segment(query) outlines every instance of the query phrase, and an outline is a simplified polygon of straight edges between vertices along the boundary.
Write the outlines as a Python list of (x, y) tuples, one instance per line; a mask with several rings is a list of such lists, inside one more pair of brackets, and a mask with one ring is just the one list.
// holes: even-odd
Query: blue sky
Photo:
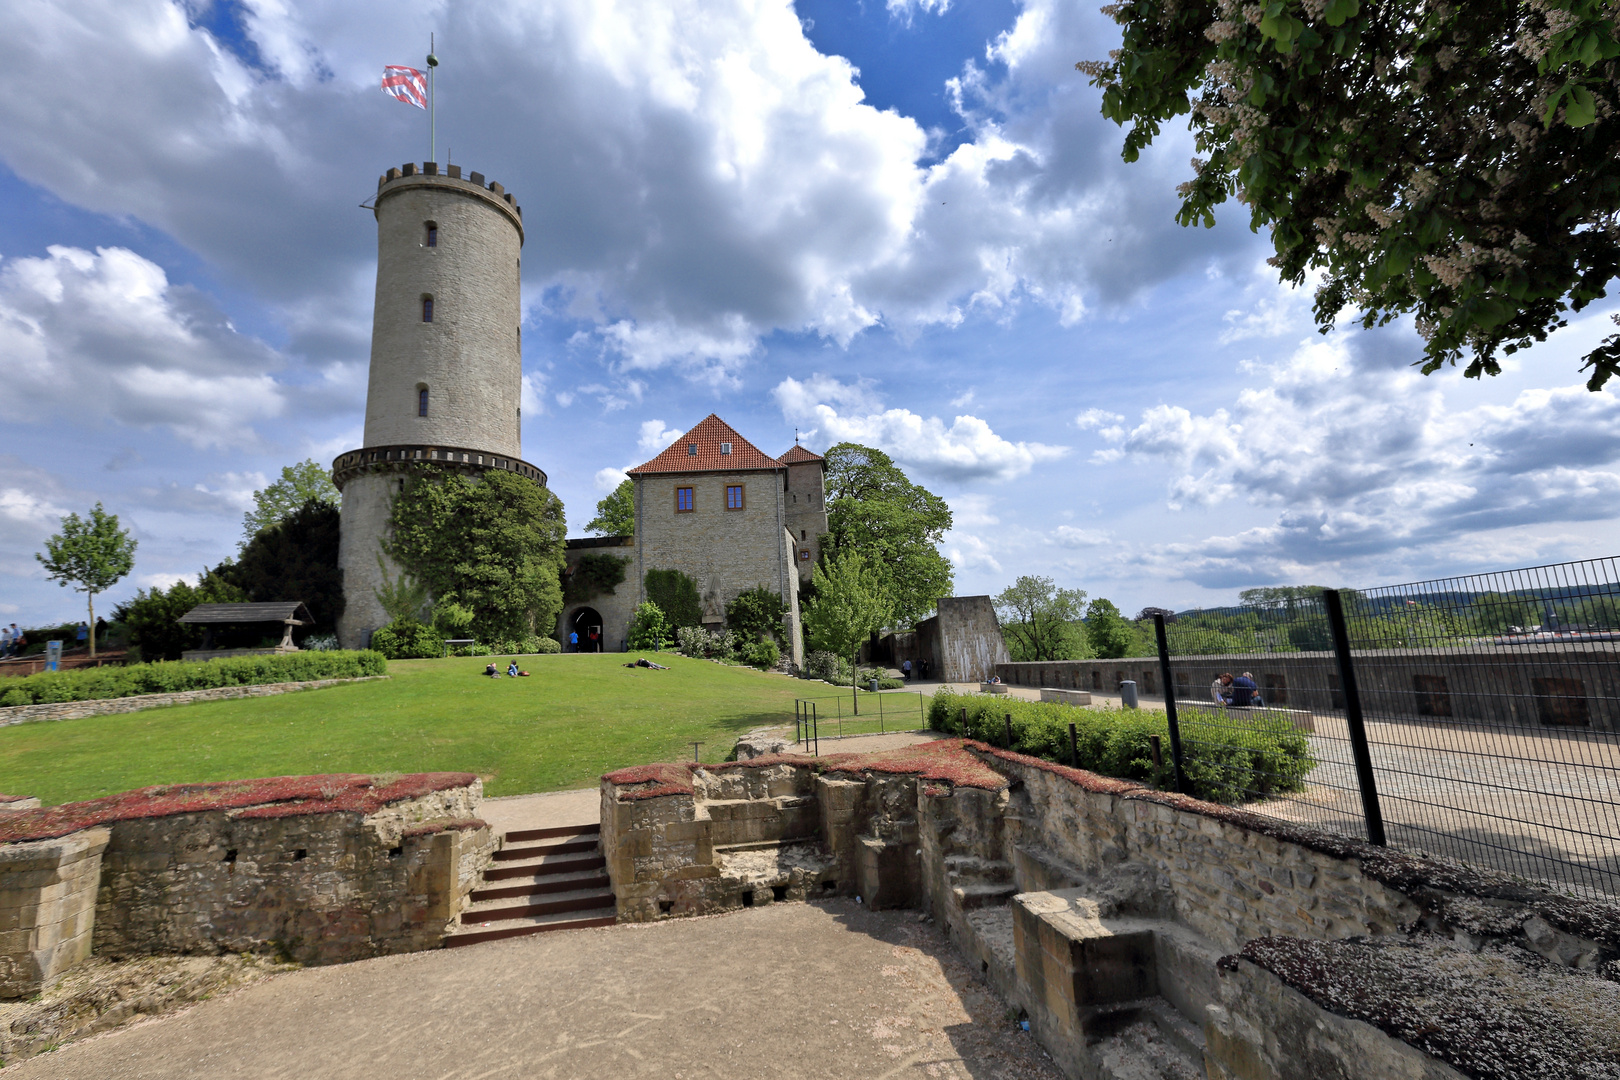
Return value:
[(1610, 327), (1606, 300), (1484, 384), (1410, 369), (1422, 348), (1409, 326), (1315, 334), (1306, 291), (1280, 287), (1264, 265), (1267, 248), (1232, 211), (1212, 230), (1177, 228), (1174, 193), (1193, 147), (1176, 131), (1130, 167), (1074, 62), (1113, 48), (1115, 29), (1087, 3), (749, 3), (742, 0), (347, 4), (74, 0), (13, 8), (12, 61), (0, 71), (0, 348), (8, 378), (0, 416), (0, 616), (27, 624), (75, 616), (81, 598), (46, 581), (33, 557), (61, 514), (103, 501), (140, 539), (136, 570), (101, 603), (199, 571), (234, 552), (250, 495), (285, 464), (359, 446), (375, 264), (374, 222), (359, 206), (386, 167), (426, 156), (426, 116), (377, 92), (383, 64), (420, 64), (429, 30), (438, 33), (440, 154), (503, 182), (526, 208), (524, 456), (547, 470), (577, 532), (617, 477), (713, 410), (768, 452), (851, 439), (883, 447), (957, 511), (946, 547), (962, 593), (997, 592), (1019, 574), (1041, 573), (1132, 610), (1226, 603), (1244, 587), (1292, 582), (1362, 585), (1612, 553), (1620, 486), (1620, 408), (1581, 389), (1576, 359)]

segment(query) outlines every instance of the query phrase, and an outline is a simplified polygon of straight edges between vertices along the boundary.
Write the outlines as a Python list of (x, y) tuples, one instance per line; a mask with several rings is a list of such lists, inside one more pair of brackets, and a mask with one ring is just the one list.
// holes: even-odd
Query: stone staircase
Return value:
[(508, 831), (470, 896), (472, 903), (443, 944), (452, 947), (545, 932), (612, 925), (616, 922), (616, 907), (600, 846), (600, 825), (592, 824)]

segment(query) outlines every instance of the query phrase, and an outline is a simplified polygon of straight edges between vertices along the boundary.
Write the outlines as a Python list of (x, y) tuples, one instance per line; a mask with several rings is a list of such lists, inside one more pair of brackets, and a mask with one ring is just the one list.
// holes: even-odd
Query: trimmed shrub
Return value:
[(412, 619), (399, 619), (373, 632), (370, 647), (389, 659), (439, 658), (445, 654), (444, 635), (432, 627)]
[[(1084, 708), (1011, 699), (1003, 696), (961, 695), (944, 688), (934, 694), (928, 713), (931, 728), (1001, 746), (1006, 744), (1006, 717), (1011, 714), (1015, 751), (1069, 765), (1068, 725), (1076, 725), (1079, 768), (1164, 789), (1174, 786), (1167, 718), (1160, 712), (1111, 708)], [(1233, 804), (1304, 789), (1306, 776), (1317, 766), (1305, 735), (1296, 729), (1285, 712), (1257, 709), (1209, 716), (1191, 714), (1180, 719), (1184, 768), (1195, 796), (1209, 801)], [(1160, 735), (1163, 768), (1153, 768), (1150, 739)]]
[(530, 636), (520, 639), (490, 642), (484, 652), (473, 655), (499, 655), (546, 654), (559, 653), (562, 649), (558, 642), (549, 637)]
[(342, 651), (332, 650), (231, 658), (200, 662), (167, 662), (45, 673), (7, 681), (0, 697), (0, 706), (9, 706), (110, 699), (153, 693), (167, 693), (219, 687), (386, 675), (386, 659), (378, 651)]

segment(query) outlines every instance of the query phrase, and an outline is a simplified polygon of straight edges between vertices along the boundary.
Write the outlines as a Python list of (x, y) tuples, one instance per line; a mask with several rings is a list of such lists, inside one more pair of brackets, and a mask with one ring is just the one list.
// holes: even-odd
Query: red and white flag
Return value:
[(400, 101), (423, 109), (427, 109), (427, 99), (426, 76), (420, 71), (411, 67), (399, 66), (385, 66), (381, 87), (382, 91)]

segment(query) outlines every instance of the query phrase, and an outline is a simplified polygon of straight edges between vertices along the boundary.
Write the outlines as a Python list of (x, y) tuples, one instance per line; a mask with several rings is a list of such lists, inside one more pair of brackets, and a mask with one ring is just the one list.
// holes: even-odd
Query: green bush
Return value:
[(696, 580), (678, 570), (653, 569), (646, 572), (644, 579), (644, 590), (649, 602), (655, 604), (671, 632), (679, 627), (700, 626), (703, 621), (702, 601)]
[(167, 662), (45, 673), (8, 681), (0, 694), (0, 706), (10, 706), (119, 698), (150, 693), (166, 693), (208, 688), (381, 675), (386, 673), (386, 658), (376, 650), (359, 651), (307, 651), (286, 654), (239, 657), (200, 662)]
[(543, 654), (560, 653), (561, 645), (552, 638), (532, 635), (518, 639), (490, 642), (486, 650), (487, 654), (502, 655)]
[(445, 655), (444, 635), (432, 627), (412, 619), (399, 619), (375, 631), (372, 636), (370, 647), (389, 659), (436, 658)]
[(644, 649), (659, 650), (663, 648), (669, 637), (669, 629), (663, 613), (659, 606), (651, 601), (646, 601), (639, 605), (632, 617), (627, 634), (627, 645), (632, 650)]
[(739, 654), (745, 663), (763, 670), (773, 670), (780, 661), (780, 650), (774, 641), (767, 639), (761, 639), (741, 648)]
[[(1139, 781), (1164, 790), (1173, 786), (1168, 723), (1163, 712), (1109, 708), (1086, 708), (1016, 700), (1001, 696), (963, 695), (942, 688), (934, 694), (928, 716), (932, 729), (973, 738), (998, 746), (1006, 745), (1006, 716), (1012, 716), (1013, 750), (1063, 764), (1070, 764), (1068, 726), (1075, 724), (1079, 767), (1103, 775)], [(1307, 775), (1317, 766), (1305, 735), (1296, 729), (1285, 712), (1256, 709), (1246, 713), (1230, 712), (1206, 716), (1195, 712), (1179, 718), (1184, 768), (1195, 796), (1214, 802), (1235, 804), (1276, 794), (1303, 791)], [(1160, 736), (1163, 768), (1153, 768), (1150, 739), (1154, 734)]]

